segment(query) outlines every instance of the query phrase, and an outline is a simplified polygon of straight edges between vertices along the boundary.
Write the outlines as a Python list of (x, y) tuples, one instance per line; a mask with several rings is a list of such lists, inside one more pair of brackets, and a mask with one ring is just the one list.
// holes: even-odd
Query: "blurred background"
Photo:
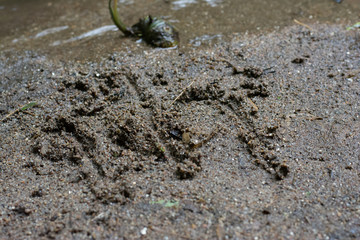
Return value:
[[(306, 24), (320, 23), (333, 24), (341, 24), (345, 27), (360, 21), (360, 0), (345, 0), (340, 4), (333, 0), (119, 0), (119, 6), (118, 10), (125, 24), (130, 26), (136, 23), (140, 17), (148, 15), (162, 17), (174, 25), (180, 32), (181, 43), (180, 50), (185, 51), (206, 47), (222, 41), (227, 41), (235, 35), (266, 33), (270, 31), (277, 31), (284, 27), (296, 24), (294, 19)], [(149, 46), (130, 38), (124, 38), (122, 33), (115, 28), (110, 17), (107, 0), (0, 0), (0, 51), (34, 51), (61, 60), (95, 61), (115, 51), (135, 51), (152, 50)]]

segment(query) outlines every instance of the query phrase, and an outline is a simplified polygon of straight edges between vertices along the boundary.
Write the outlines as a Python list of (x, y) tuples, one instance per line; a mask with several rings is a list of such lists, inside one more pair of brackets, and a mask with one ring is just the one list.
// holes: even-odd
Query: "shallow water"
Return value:
[[(161, 16), (178, 28), (181, 35), (181, 44), (180, 49), (184, 50), (206, 46), (225, 40), (233, 33), (256, 33), (266, 31), (275, 31), (283, 27), (295, 24), (294, 19), (306, 24), (317, 23), (342, 24), (346, 26), (359, 21), (360, 0), (344, 0), (340, 5), (332, 0), (121, 0), (119, 10), (125, 23), (129, 25), (136, 23), (139, 18), (146, 15)], [(61, 1), (27, 0), (2, 0), (0, 4), (0, 50), (33, 50), (61, 60), (94, 60), (105, 57), (113, 51), (129, 51), (149, 49), (146, 45), (124, 37), (119, 31), (114, 31), (107, 6), (107, 0), (65, 0)]]

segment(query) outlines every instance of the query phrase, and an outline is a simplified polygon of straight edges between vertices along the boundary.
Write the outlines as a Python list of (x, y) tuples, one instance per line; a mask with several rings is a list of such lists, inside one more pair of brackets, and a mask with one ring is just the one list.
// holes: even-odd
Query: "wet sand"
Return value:
[(360, 174), (360, 110), (359, 106), (360, 84), (360, 47), (359, 34), (355, 31), (345, 31), (343, 26), (311, 25), (311, 30), (302, 26), (291, 26), (279, 32), (239, 36), (211, 48), (184, 52), (180, 50), (159, 51), (150, 49), (140, 54), (118, 52), (99, 62), (85, 63), (54, 61), (34, 52), (2, 54), (0, 60), (3, 89), (0, 98), (0, 113), (2, 118), (27, 103), (35, 100), (37, 105), (9, 116), (0, 124), (1, 214), (1, 239), (274, 239), (360, 239), (360, 204), (359, 200)]
[(359, 0), (344, 0), (340, 5), (331, 0), (295, 1), (234, 1), (122, 1), (120, 10), (130, 26), (146, 13), (164, 17), (180, 29), (181, 45), (177, 50), (158, 50), (124, 37), (113, 28), (105, 1), (77, 1), (7, 0), (0, 4), (0, 113), (0, 220), (1, 226), (0, 239), (360, 239), (360, 68), (360, 29), (346, 31), (346, 27), (359, 21)]

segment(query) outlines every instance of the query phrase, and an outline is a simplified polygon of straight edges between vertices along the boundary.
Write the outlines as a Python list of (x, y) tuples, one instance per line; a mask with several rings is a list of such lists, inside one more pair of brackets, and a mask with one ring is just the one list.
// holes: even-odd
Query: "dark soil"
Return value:
[[(85, 64), (53, 62), (33, 52), (19, 53), (1, 53), (0, 68), (2, 83), (0, 99), (1, 131), (0, 147), (1, 195), (0, 203), (1, 239), (264, 239), (360, 239), (360, 36), (354, 31), (345, 31), (343, 26), (317, 25), (309, 29), (299, 26), (291, 27), (276, 33), (252, 36), (234, 37), (232, 41), (207, 50), (190, 52), (149, 50), (141, 54), (118, 53), (101, 62)], [(5, 116), (32, 100), (38, 105), (20, 112)]]

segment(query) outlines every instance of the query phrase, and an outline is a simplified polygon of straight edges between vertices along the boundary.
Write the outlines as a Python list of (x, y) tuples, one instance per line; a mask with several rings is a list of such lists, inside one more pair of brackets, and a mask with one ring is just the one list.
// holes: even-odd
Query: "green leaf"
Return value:
[(171, 201), (162, 200), (158, 200), (160, 201), (151, 201), (150, 204), (156, 204), (163, 205), (165, 207), (178, 207), (179, 205), (179, 201), (169, 200)]
[(360, 28), (360, 22), (359, 22), (355, 23), (355, 24), (351, 26), (346, 28), (346, 30), (352, 30), (358, 28)]
[(179, 201), (169, 201), (167, 202), (166, 202), (164, 206), (167, 207), (178, 207), (179, 205)]
[(24, 111), (38, 104), (35, 102), (31, 102), (27, 104), (20, 108), (20, 111)]

